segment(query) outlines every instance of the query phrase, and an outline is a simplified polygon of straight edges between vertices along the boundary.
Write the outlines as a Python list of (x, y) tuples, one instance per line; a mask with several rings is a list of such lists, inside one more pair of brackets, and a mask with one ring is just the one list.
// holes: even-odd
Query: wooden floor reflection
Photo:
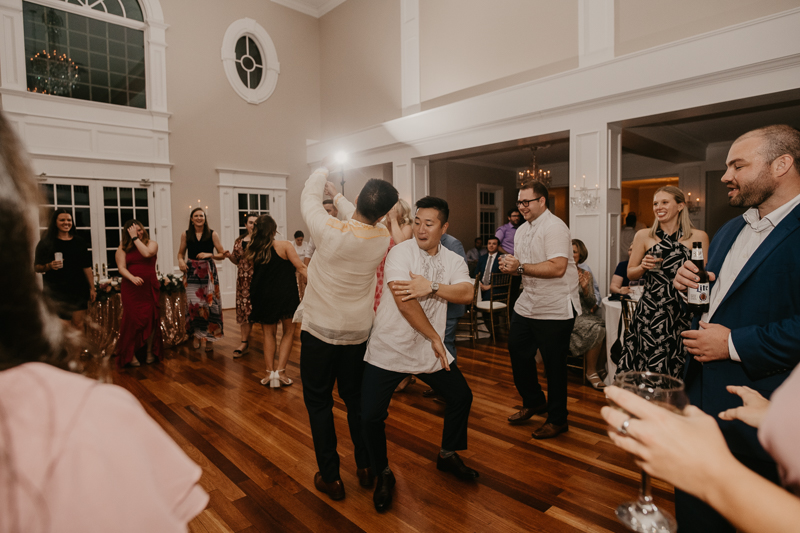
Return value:
[[(530, 434), (544, 419), (535, 416), (528, 425), (513, 427), (505, 421), (519, 406), (505, 343), (458, 343), (459, 365), (475, 395), (470, 419), (469, 450), (461, 453), (467, 464), (480, 472), (478, 483), (464, 483), (436, 469), (444, 406), (420, 395), (425, 386), (419, 382), (394, 396), (387, 425), (389, 460), (397, 479), (392, 510), (380, 516), (373, 510), (372, 491), (358, 487), (343, 403), (335, 396), (335, 413), (346, 498), (336, 503), (314, 489), (313, 476), (317, 469), (299, 375), (299, 331), (296, 336), (287, 374), (296, 382), (292, 386), (273, 390), (259, 384), (264, 372), (260, 331), (252, 333), (250, 353), (235, 361), (231, 356), (239, 338), (234, 311), (225, 311), (226, 336), (211, 353), (200, 353), (185, 345), (168, 351), (164, 363), (113, 372), (114, 382), (131, 391), (158, 422), (203, 469), (202, 485), (211, 497), (208, 508), (189, 525), (192, 532), (354, 532), (358, 531), (481, 532), (576, 532), (626, 531), (613, 517), (617, 504), (636, 497), (640, 473), (631, 458), (610, 443), (598, 411), (605, 401), (602, 393), (582, 384), (579, 375), (570, 375), (569, 393), (570, 431), (554, 440), (534, 441)], [(672, 512), (672, 487), (654, 480), (654, 497), (663, 508)]]

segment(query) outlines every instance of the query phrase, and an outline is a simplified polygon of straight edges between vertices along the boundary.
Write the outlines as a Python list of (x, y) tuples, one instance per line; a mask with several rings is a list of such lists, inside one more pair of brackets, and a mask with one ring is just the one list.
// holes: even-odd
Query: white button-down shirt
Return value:
[[(800, 202), (800, 194), (788, 202), (760, 219), (757, 207), (752, 207), (742, 215), (747, 223), (740, 232), (725, 258), (710, 295), (709, 311), (701, 316), (702, 321), (709, 322), (741, 271), (747, 262), (772, 231)], [(729, 353), (732, 360), (737, 361), (741, 360), (732, 341), (733, 336), (729, 335), (728, 340)]]
[(521, 316), (532, 319), (549, 320), (566, 320), (574, 317), (573, 308), (579, 316), (581, 312), (578, 272), (573, 258), (571, 240), (569, 229), (563, 221), (547, 210), (532, 222), (526, 222), (517, 229), (514, 242), (515, 256), (521, 264), (535, 264), (559, 257), (568, 258), (568, 266), (564, 275), (558, 278), (545, 279), (528, 276), (522, 276), (523, 293), (516, 302), (514, 310)]

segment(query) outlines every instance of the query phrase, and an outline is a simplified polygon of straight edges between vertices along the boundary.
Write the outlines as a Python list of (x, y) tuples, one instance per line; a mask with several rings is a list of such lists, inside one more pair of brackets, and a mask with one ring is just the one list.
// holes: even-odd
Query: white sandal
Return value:
[(275, 379), (277, 380), (279, 384), (278, 386), (288, 386), (293, 384), (293, 380), (285, 376), (281, 377), (280, 373), (285, 373), (285, 369), (280, 369), (275, 372)]

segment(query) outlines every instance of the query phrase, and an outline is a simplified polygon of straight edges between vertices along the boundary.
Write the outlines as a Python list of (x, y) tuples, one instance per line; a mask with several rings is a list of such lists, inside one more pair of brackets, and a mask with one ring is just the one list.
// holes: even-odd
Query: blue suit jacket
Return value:
[[(776, 388), (780, 386), (800, 360), (800, 284), (794, 276), (800, 267), (800, 205), (789, 213), (772, 231), (747, 262), (713, 315), (710, 321), (730, 328), (732, 341), (741, 359), (741, 363), (729, 359), (702, 364), (691, 358), (685, 369), (685, 380), (691, 402), (715, 418), (721, 411), (741, 405), (741, 400), (724, 389), (728, 385), (744, 385), (752, 388), (768, 398)], [(729, 422), (718, 420), (730, 448), (735, 453), (766, 460), (772, 460), (758, 442), (756, 430), (739, 421)], [(746, 222), (743, 217), (736, 217), (720, 229), (710, 246), (707, 270), (718, 274), (725, 258)], [(695, 318), (692, 326), (697, 329), (699, 319)]]
[[(489, 254), (481, 256), (478, 262), (476, 269), (475, 276), (482, 280), (486, 267), (488, 260)], [(496, 256), (491, 269), (492, 274), (500, 272), (499, 261), (498, 261), (500, 253), (496, 251)], [(481, 295), (483, 300), (489, 300), (491, 291), (482, 291)]]

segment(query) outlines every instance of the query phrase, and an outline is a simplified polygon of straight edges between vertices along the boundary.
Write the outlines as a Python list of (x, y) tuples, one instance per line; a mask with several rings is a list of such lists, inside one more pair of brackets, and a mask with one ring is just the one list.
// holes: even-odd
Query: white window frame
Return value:
[[(280, 65), (274, 43), (265, 29), (253, 19), (245, 18), (233, 22), (227, 29), (222, 42), (221, 57), (225, 73), (231, 86), (239, 96), (249, 103), (256, 105), (266, 100), (271, 96), (275, 89), (280, 71)], [(258, 86), (254, 89), (248, 88), (241, 80), (236, 68), (236, 45), (239, 39), (244, 36), (250, 36), (259, 48), (264, 62), (264, 73)]]
[[(476, 222), (476, 236), (483, 237), (481, 230), (481, 212), (495, 212), (496, 229), (505, 223), (503, 204), (504, 187), (500, 186), (478, 183), (477, 188), (476, 203), (477, 207)], [(494, 193), (494, 203), (492, 207), (481, 203), (481, 193), (484, 192)]]

